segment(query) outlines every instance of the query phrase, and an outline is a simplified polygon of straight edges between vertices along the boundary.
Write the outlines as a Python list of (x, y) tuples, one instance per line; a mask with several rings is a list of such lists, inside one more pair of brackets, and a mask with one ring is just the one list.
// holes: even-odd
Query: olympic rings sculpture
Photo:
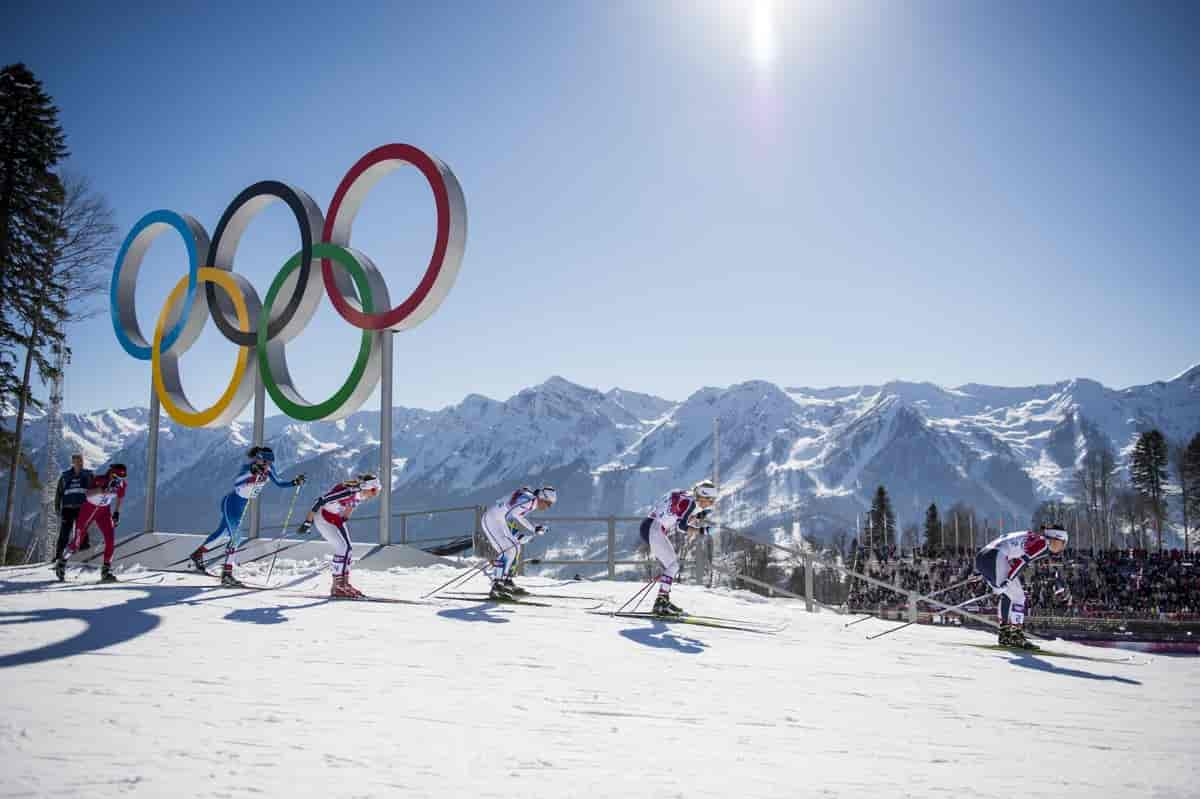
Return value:
[[(116, 338), (133, 358), (152, 361), (153, 387), (163, 408), (176, 421), (188, 427), (218, 427), (232, 422), (252, 399), (257, 374), (277, 406), (289, 417), (306, 421), (342, 419), (359, 408), (378, 384), (381, 368), (380, 332), (411, 329), (435, 313), (455, 282), (465, 248), (467, 223), (465, 199), (458, 181), (447, 165), (413, 146), (398, 143), (381, 146), (363, 156), (342, 179), (324, 216), (312, 198), (302, 190), (278, 181), (260, 181), (242, 191), (225, 210), (211, 239), (202, 225), (191, 216), (164, 209), (149, 212), (131, 229), (118, 253), (110, 289), (110, 310)], [(393, 307), (384, 278), (372, 260), (349, 245), (353, 222), (370, 189), (383, 177), (407, 164), (417, 167), (433, 190), (438, 215), (434, 250), (422, 279), (405, 301)], [(308, 325), (321, 299), (322, 287), (340, 316), (363, 332), (358, 354), (346, 380), (331, 397), (315, 404), (302, 398), (287, 368), (286, 345)], [(288, 205), (300, 230), (301, 249), (285, 262), (261, 302), (253, 286), (232, 270), (237, 246), (248, 225), (266, 206), (278, 201)], [(180, 376), (179, 359), (194, 344), (210, 316), (225, 338), (240, 348), (233, 374), (221, 397), (208, 408), (197, 410), (185, 396)], [(159, 314), (150, 343), (142, 333), (134, 303), (137, 276), (146, 253), (156, 237), (172, 229), (184, 240), (189, 271), (173, 288)], [(311, 278), (314, 264), (320, 268), (321, 283)]]

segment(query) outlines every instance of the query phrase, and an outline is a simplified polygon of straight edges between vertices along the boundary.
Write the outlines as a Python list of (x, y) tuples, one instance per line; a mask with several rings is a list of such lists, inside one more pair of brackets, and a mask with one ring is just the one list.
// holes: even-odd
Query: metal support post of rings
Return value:
[[(460, 185), (448, 165), (407, 144), (388, 144), (367, 153), (343, 176), (325, 217), (306, 192), (279, 181), (261, 181), (242, 191), (225, 210), (211, 240), (202, 225), (190, 216), (163, 209), (147, 213), (128, 234), (118, 254), (110, 287), (110, 310), (117, 339), (133, 358), (152, 361), (154, 389), (168, 415), (188, 427), (221, 427), (236, 418), (253, 396), (254, 377), (261, 373), (266, 390), (286, 416), (305, 421), (341, 419), (360, 408), (380, 381), (380, 332), (412, 329), (433, 314), (453, 287), (464, 254), (467, 228), (466, 205)], [(349, 246), (352, 223), (371, 188), (384, 176), (406, 164), (416, 167), (430, 184), (438, 213), (434, 251), (419, 284), (403, 302), (393, 308), (385, 279), (370, 258)], [(340, 316), (363, 332), (358, 354), (343, 385), (328, 399), (313, 404), (303, 398), (292, 380), (285, 353), (286, 344), (307, 327), (320, 301), (323, 287)], [(283, 264), (261, 304), (253, 286), (233, 271), (236, 248), (245, 229), (264, 207), (278, 200), (288, 205), (299, 227), (302, 248)], [(233, 376), (220, 398), (209, 408), (197, 411), (184, 394), (178, 360), (196, 341), (210, 315), (224, 337), (240, 348)], [(151, 343), (141, 333), (134, 302), (136, 282), (144, 255), (158, 235), (172, 229), (183, 238), (188, 257), (188, 272), (172, 289), (157, 320)], [(313, 265), (320, 267), (321, 281), (314, 280)]]

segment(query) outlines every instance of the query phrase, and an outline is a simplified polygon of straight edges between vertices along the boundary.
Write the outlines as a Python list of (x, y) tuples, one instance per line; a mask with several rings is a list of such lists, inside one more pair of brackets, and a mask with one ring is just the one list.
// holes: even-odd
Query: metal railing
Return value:
[(616, 579), (616, 567), (620, 565), (642, 566), (646, 562), (641, 559), (637, 560), (617, 559), (616, 527), (618, 522), (627, 523), (631, 522), (640, 523), (644, 517), (636, 517), (608, 515), (610, 516), (549, 516), (540, 518), (549, 526), (557, 523), (562, 524), (600, 522), (606, 524), (606, 555), (603, 559), (591, 558), (531, 558), (526, 561), (532, 565), (549, 565), (553, 566), (570, 565), (604, 565), (609, 579)]
[[(470, 537), (473, 543), (473, 555), (480, 557), (495, 557), (482, 528), (482, 518), (487, 506), (477, 505), (392, 512), (391, 517), (399, 520), (399, 536), (395, 543), (406, 545), (449, 541)], [(641, 523), (643, 516), (537, 516), (538, 522), (546, 525), (599, 523), (605, 526), (605, 552), (602, 558), (531, 557), (524, 560), (527, 565), (563, 566), (580, 565), (592, 565), (605, 566), (609, 579), (616, 579), (618, 566), (646, 566), (646, 559), (618, 558), (619, 547), (617, 537), (617, 524)], [(472, 513), (470, 528), (460, 533), (418, 537), (412, 537), (412, 520), (464, 513)], [(272, 521), (263, 522), (262, 529), (278, 528), (284, 520), (282, 516)], [(379, 514), (353, 517), (355, 521), (378, 520)]]
[[(401, 511), (393, 512), (390, 519), (399, 520), (399, 537), (386, 542), (408, 545), (444, 541), (470, 537), (481, 529), (480, 521), (484, 506), (467, 505), (454, 507)], [(468, 527), (459, 533), (445, 535), (416, 537), (412, 536), (412, 520), (428, 517), (432, 522), (432, 517), (452, 513), (464, 514), (469, 512), (473, 515)], [(285, 516), (281, 514), (278, 518), (262, 521), (260, 529), (264, 531), (278, 531), (285, 520)], [(371, 514), (355, 515), (350, 522), (379, 520), (380, 514)], [(298, 508), (291, 519), (293, 529), (303, 519), (304, 513)], [(293, 530), (283, 531), (290, 534)]]

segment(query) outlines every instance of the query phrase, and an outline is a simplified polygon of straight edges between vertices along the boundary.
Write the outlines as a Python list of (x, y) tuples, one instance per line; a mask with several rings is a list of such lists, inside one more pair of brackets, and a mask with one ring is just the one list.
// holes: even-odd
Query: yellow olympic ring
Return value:
[[(161, 404), (171, 417), (187, 427), (205, 427), (225, 425), (231, 422), (246, 402), (234, 402), (254, 389), (252, 377), (257, 373), (257, 362), (253, 347), (239, 347), (237, 359), (232, 379), (218, 400), (209, 408), (198, 411), (181, 394), (177, 402), (164, 383), (163, 369), (170, 370), (178, 383), (178, 356), (174, 352), (187, 348), (178, 344), (166, 353), (162, 352), (162, 340), (168, 327), (173, 327), (172, 312), (189, 289), (189, 276), (184, 276), (171, 291), (157, 320), (152, 347), (153, 375), (155, 390)], [(211, 267), (200, 267), (197, 276), (197, 284), (212, 283), (223, 289), (232, 302), (240, 329), (244, 331), (252, 330), (251, 312), (244, 293), (248, 286), (231, 272)], [(191, 332), (192, 341), (199, 333), (207, 314), (200, 314), (200, 326)], [(200, 300), (205, 294), (197, 292), (196, 299)]]

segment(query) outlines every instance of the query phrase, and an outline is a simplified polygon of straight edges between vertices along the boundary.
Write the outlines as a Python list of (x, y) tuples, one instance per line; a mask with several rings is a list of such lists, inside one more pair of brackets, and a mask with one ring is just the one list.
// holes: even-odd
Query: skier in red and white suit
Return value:
[(975, 568), (996, 594), (1000, 594), (999, 615), (1001, 625), (999, 636), (999, 645), (1023, 648), (1035, 648), (1025, 637), (1022, 629), (1026, 608), (1026, 596), (1019, 578), (1021, 571), (1030, 563), (1060, 554), (1065, 550), (1069, 535), (1058, 524), (1048, 524), (1035, 531), (1020, 531), (1008, 533), (990, 542), (976, 555)]
[(361, 598), (365, 595), (349, 583), (352, 545), (346, 522), (360, 503), (378, 495), (382, 488), (380, 480), (374, 474), (361, 474), (358, 478), (341, 482), (316, 500), (299, 529), (299, 534), (306, 534), (314, 526), (335, 549), (331, 569), (333, 575), (330, 596), (336, 598)]
[(115, 527), (119, 522), (121, 505), (126, 492), (127, 467), (123, 464), (115, 463), (110, 465), (105, 473), (93, 477), (86, 492), (85, 501), (76, 520), (75, 533), (62, 558), (56, 562), (55, 571), (59, 580), (65, 579), (66, 560), (79, 549), (87, 534), (88, 529), (93, 522), (98, 526), (105, 540), (100, 582), (117, 582), (111, 571), (111, 563), (115, 546)]
[(662, 567), (659, 583), (659, 592), (652, 611), (659, 615), (679, 615), (683, 613), (682, 609), (670, 602), (671, 587), (679, 572), (679, 560), (669, 536), (677, 531), (689, 533), (689, 540), (697, 534), (705, 534), (707, 530), (706, 518), (716, 499), (717, 491), (715, 486), (710, 480), (703, 480), (690, 491), (682, 490), (674, 491), (659, 500), (641, 526), (640, 535)]

